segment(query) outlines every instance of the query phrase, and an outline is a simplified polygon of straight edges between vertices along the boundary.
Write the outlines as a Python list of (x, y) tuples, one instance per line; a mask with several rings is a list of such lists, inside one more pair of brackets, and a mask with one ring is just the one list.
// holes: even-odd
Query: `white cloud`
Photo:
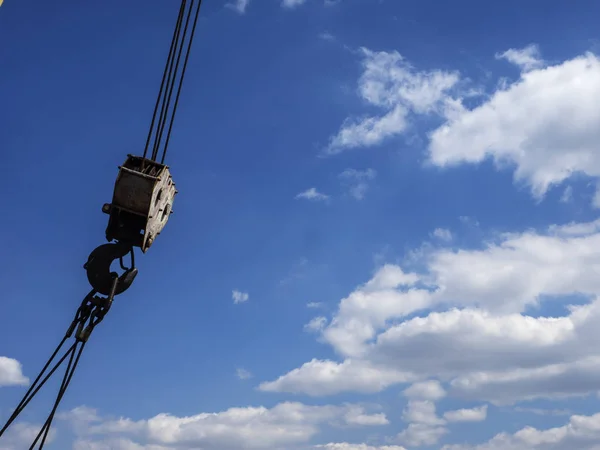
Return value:
[(365, 413), (364, 408), (357, 406), (355, 407), (351, 407), (349, 411), (345, 415), (345, 420), (348, 425), (370, 426), (386, 425), (390, 423), (384, 413), (368, 414)]
[(600, 439), (600, 413), (590, 416), (575, 415), (570, 418), (569, 423), (561, 427), (540, 430), (528, 426), (513, 434), (505, 433), (498, 434), (489, 441), (480, 445), (445, 445), (441, 450), (559, 450), (566, 449), (589, 450), (598, 450)]
[(412, 423), (404, 430), (398, 434), (397, 439), (401, 443), (410, 447), (431, 446), (436, 444), (448, 431), (444, 426), (433, 426), (421, 423)]
[(524, 71), (529, 71), (541, 68), (544, 66), (544, 62), (541, 56), (540, 51), (537, 45), (531, 44), (521, 49), (510, 49), (500, 54), (496, 54), (496, 59), (505, 59), (511, 63), (516, 65)]
[[(600, 154), (597, 150), (597, 144), (600, 140), (600, 107), (594, 99), (600, 98), (600, 59), (591, 52), (547, 67), (543, 61), (535, 44), (521, 49), (510, 49), (496, 56), (518, 65), (522, 70), (520, 78), (513, 82), (506, 80), (480, 103), (471, 108), (465, 107), (465, 99), (481, 93), (476, 89), (466, 87), (469, 80), (461, 80), (458, 73), (438, 70), (424, 72), (416, 70), (397, 52), (376, 52), (362, 48), (363, 72), (359, 80), (358, 93), (367, 104), (382, 109), (379, 115), (347, 118), (339, 131), (330, 138), (325, 154), (335, 154), (351, 148), (375, 146), (394, 136), (404, 133), (411, 123), (411, 115), (433, 114), (447, 121), (443, 125), (429, 133), (428, 162), (441, 167), (448, 167), (459, 164), (478, 164), (489, 158), (500, 168), (514, 167), (514, 180), (528, 184), (536, 200), (541, 200), (549, 189), (578, 173), (594, 178), (600, 178)], [(600, 190), (592, 203), (600, 209)]]
[(433, 237), (442, 241), (448, 242), (452, 241), (453, 237), (451, 232), (447, 229), (441, 228), (436, 228), (432, 233)]
[(26, 385), (29, 383), (29, 379), (23, 375), (22, 370), (22, 366), (20, 362), (14, 359), (6, 357), (0, 356), (0, 387), (4, 386), (19, 385)]
[(398, 434), (397, 441), (410, 447), (429, 446), (436, 444), (448, 431), (445, 426), (446, 421), (437, 416), (435, 402), (428, 400), (409, 400), (407, 405), (402, 414), (402, 419), (409, 424), (407, 428)]
[[(21, 450), (28, 447), (32, 444), (43, 425), (36, 425), (28, 423), (20, 422), (11, 425), (2, 437), (0, 441), (0, 450)], [(56, 430), (51, 428), (45, 443), (49, 444), (56, 439)]]
[(406, 422), (424, 424), (431, 426), (445, 425), (445, 421), (437, 416), (435, 403), (429, 400), (410, 400), (402, 415), (402, 419)]
[(237, 368), (236, 371), (236, 376), (241, 380), (251, 379), (252, 375), (248, 370), (241, 368)]
[[(468, 400), (505, 404), (540, 398), (549, 399), (583, 395), (600, 390), (600, 352), (595, 344), (600, 337), (596, 324), (600, 318), (600, 279), (597, 275), (600, 263), (600, 221), (550, 227), (544, 232), (528, 232), (501, 235), (478, 250), (451, 250), (431, 248), (421, 255), (423, 272), (419, 274), (405, 272), (400, 266), (385, 265), (367, 282), (343, 299), (319, 338), (330, 344), (337, 353), (346, 358), (343, 362), (313, 360), (271, 382), (263, 383), (260, 388), (270, 391), (328, 395), (345, 391), (378, 392), (394, 384), (424, 381), (406, 389), (405, 394), (413, 400), (434, 400), (445, 391), (434, 380), (448, 383), (448, 395)], [(557, 302), (564, 296), (577, 295), (589, 303), (574, 307), (558, 317), (535, 317), (524, 313), (528, 309), (535, 309), (540, 301)]]
[(404, 396), (414, 400), (429, 400), (436, 401), (446, 397), (446, 392), (438, 380), (429, 380), (415, 383), (403, 391)]
[(465, 408), (457, 410), (445, 412), (443, 416), (449, 422), (477, 422), (484, 421), (487, 417), (487, 405), (482, 405), (484, 406), (469, 409)]
[(560, 202), (563, 203), (569, 203), (572, 201), (573, 195), (573, 189), (571, 186), (567, 186), (564, 190), (562, 196), (561, 194)]
[(373, 446), (365, 444), (336, 443), (331, 443), (327, 444), (314, 446), (316, 448), (328, 450), (407, 450), (403, 447), (394, 445), (390, 446)]
[(292, 9), (305, 3), (307, 1), (305, 0), (282, 0), (281, 4), (283, 8)]
[[(355, 405), (333, 406), (309, 406), (299, 403), (280, 403), (272, 408), (258, 407), (233, 408), (217, 413), (203, 413), (187, 417), (178, 417), (167, 414), (160, 414), (147, 420), (134, 421), (126, 418), (112, 419), (99, 417), (84, 410), (86, 419), (81, 420), (81, 411), (71, 415), (63, 414), (62, 419), (75, 420), (78, 425), (75, 430), (80, 437), (77, 449), (103, 450), (107, 448), (116, 448), (122, 450), (153, 449), (185, 449), (208, 448), (212, 450), (229, 450), (235, 448), (255, 449), (276, 448), (288, 448), (294, 445), (306, 444), (325, 426), (375, 426), (387, 424), (387, 419), (380, 413), (371, 415), (366, 413), (363, 408)], [(81, 427), (82, 422), (88, 427)]]
[(551, 409), (535, 408), (515, 407), (514, 410), (516, 412), (529, 413), (537, 415), (548, 416), (563, 416), (573, 414), (569, 410), (559, 409)]
[(429, 158), (433, 164), (444, 167), (464, 163), (480, 163), (488, 158), (492, 159), (501, 167), (506, 167), (507, 163), (515, 167), (514, 179), (528, 183), (535, 198), (541, 199), (551, 186), (559, 184), (578, 172), (597, 179), (600, 174), (600, 153), (597, 148), (600, 137), (600, 107), (596, 101), (600, 96), (600, 61), (594, 54), (586, 54), (559, 64), (523, 73), (519, 80), (493, 93), (487, 101), (472, 109), (458, 108), (449, 120), (430, 135)]
[(306, 306), (311, 309), (317, 309), (323, 307), (323, 303), (319, 302), (308, 302)]
[(440, 71), (418, 72), (397, 52), (375, 52), (362, 47), (363, 65), (364, 71), (359, 81), (359, 93), (366, 102), (381, 109), (383, 114), (376, 116), (346, 119), (338, 133), (332, 137), (325, 151), (326, 154), (336, 154), (348, 149), (374, 146), (391, 137), (401, 134), (409, 126), (408, 117), (410, 113), (425, 114), (443, 110), (446, 93), (455, 86), (459, 79), (458, 74)]
[(336, 39), (334, 35), (328, 32), (323, 32), (319, 34), (319, 38), (326, 41), (335, 41), (335, 39)]
[(249, 300), (249, 294), (245, 292), (242, 292), (238, 290), (233, 290), (232, 293), (232, 299), (234, 303), (234, 304), (238, 304), (246, 302)]
[(316, 188), (313, 188), (315, 187), (307, 189), (307, 190), (296, 195), (295, 199), (303, 199), (315, 201), (324, 201), (329, 199), (329, 196), (325, 194), (318, 192)]
[(235, 0), (234, 2), (228, 3), (225, 5), (240, 14), (244, 14), (246, 12), (246, 8), (248, 7), (250, 0)]
[(83, 439), (76, 440), (73, 446), (73, 450), (173, 450), (173, 447), (168, 447), (160, 445), (154, 445), (150, 444), (142, 445), (135, 442), (129, 439), (119, 438), (112, 438), (101, 441), (94, 441)]
[(320, 316), (312, 319), (309, 323), (304, 326), (305, 331), (312, 332), (318, 332), (322, 331), (325, 327), (327, 323), (327, 318)]
[(369, 181), (372, 181), (378, 175), (374, 169), (370, 168), (362, 171), (354, 169), (347, 169), (340, 174), (339, 177), (343, 184), (348, 188), (349, 194), (357, 200), (362, 200), (364, 198), (369, 186)]
[(378, 392), (394, 384), (410, 381), (410, 376), (398, 370), (376, 367), (367, 362), (347, 360), (342, 363), (314, 359), (308, 362), (273, 381), (260, 384), (259, 390), (270, 392), (286, 392), (314, 396), (329, 395), (344, 392), (350, 392), (373, 393)]

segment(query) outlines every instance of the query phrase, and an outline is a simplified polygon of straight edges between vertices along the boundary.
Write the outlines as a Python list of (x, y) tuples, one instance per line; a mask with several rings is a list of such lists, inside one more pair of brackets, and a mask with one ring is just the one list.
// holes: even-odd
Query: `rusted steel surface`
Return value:
[(110, 215), (109, 222), (106, 233), (108, 240), (116, 239), (122, 241), (126, 241), (140, 248), (145, 252), (164, 228), (172, 211), (173, 200), (177, 192), (168, 167), (153, 161), (136, 156), (128, 155), (127, 160), (120, 168), (115, 185), (112, 204), (104, 206), (103, 211)]

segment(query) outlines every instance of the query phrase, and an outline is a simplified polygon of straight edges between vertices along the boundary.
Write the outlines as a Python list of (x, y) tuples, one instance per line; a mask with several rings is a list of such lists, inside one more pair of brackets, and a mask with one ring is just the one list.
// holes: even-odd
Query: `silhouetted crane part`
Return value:
[[(102, 211), (109, 215), (106, 237), (109, 243), (98, 246), (90, 255), (84, 266), (92, 289), (81, 303), (70, 326), (61, 341), (5, 424), (0, 430), (0, 439), (39, 391), (66, 360), (67, 365), (55, 402), (44, 424), (29, 449), (42, 449), (47, 439), (54, 416), (74, 374), (84, 348), (93, 330), (104, 318), (109, 311), (116, 296), (126, 291), (132, 284), (138, 273), (135, 263), (134, 248), (138, 247), (145, 253), (164, 228), (172, 211), (173, 200), (177, 192), (169, 168), (164, 164), (199, 14), (202, 0), (182, 0), (145, 147), (142, 157), (129, 155), (119, 170), (114, 187), (112, 202), (104, 205)], [(66, 352), (55, 362), (62, 348), (73, 337), (73, 342)], [(112, 265), (117, 259), (123, 272), (119, 274), (111, 270)], [(125, 264), (124, 259), (129, 253), (131, 260), (128, 268)], [(151, 158), (147, 158), (147, 153), (153, 138)], [(180, 71), (183, 50), (186, 46), (184, 62)], [(177, 88), (173, 105), (172, 100), (177, 80)], [(188, 36), (192, 15), (194, 19)], [(159, 153), (162, 148), (162, 155), (159, 163)]]
[[(87, 273), (88, 281), (95, 291), (103, 295), (118, 295), (129, 288), (137, 275), (138, 271), (135, 267), (135, 262), (133, 248), (122, 243), (109, 243), (97, 247), (90, 255), (84, 267)], [(124, 272), (121, 276), (110, 270), (112, 263), (118, 259)], [(123, 259), (129, 252), (131, 256), (131, 269), (124, 266)]]
[(110, 216), (108, 226), (106, 230), (106, 237), (108, 241), (116, 240), (140, 248), (145, 253), (163, 229), (167, 222), (172, 211), (173, 200), (177, 192), (168, 167), (149, 159), (128, 155), (127, 159), (120, 169), (115, 185), (112, 203), (103, 205), (103, 211)]

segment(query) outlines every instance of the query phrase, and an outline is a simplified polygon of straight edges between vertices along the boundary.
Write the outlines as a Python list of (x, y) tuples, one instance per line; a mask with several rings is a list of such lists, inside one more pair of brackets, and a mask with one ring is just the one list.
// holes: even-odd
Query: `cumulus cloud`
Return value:
[(355, 405), (333, 406), (310, 406), (299, 403), (280, 403), (272, 408), (259, 407), (231, 408), (225, 411), (216, 413), (203, 413), (187, 417), (179, 417), (168, 414), (160, 414), (147, 420), (136, 421), (125, 418), (114, 419), (99, 417), (96, 411), (83, 408), (60, 416), (64, 420), (68, 420), (75, 424), (74, 428), (80, 437), (76, 448), (97, 450), (102, 450), (106, 448), (127, 450), (148, 449), (189, 449), (204, 448), (229, 450), (235, 448), (255, 449), (278, 448), (288, 448), (293, 445), (306, 444), (325, 426), (377, 426), (387, 424), (387, 420), (382, 413), (368, 414), (362, 407)]
[(346, 423), (350, 425), (369, 426), (386, 425), (390, 423), (384, 413), (369, 414), (365, 413), (364, 408), (357, 406), (355, 407), (351, 407), (344, 417)]
[[(543, 231), (503, 234), (479, 249), (462, 250), (432, 249), (421, 256), (424, 269), (422, 273), (412, 273), (394, 265), (385, 265), (367, 282), (342, 299), (320, 338), (342, 356), (343, 362), (312, 360), (271, 382), (262, 383), (261, 390), (326, 395), (345, 391), (378, 392), (394, 384), (414, 382), (403, 394), (416, 401), (435, 401), (446, 393), (437, 380), (447, 383), (447, 395), (467, 400), (506, 404), (541, 398), (561, 398), (587, 394), (600, 390), (600, 355), (596, 343), (600, 336), (595, 325), (600, 319), (600, 279), (596, 276), (600, 263), (600, 221), (553, 226)], [(588, 303), (569, 307), (563, 315), (544, 317), (527, 314), (528, 310), (535, 311), (541, 301), (554, 302), (575, 294)]]
[(480, 407), (470, 408), (465, 408), (457, 410), (445, 412), (443, 416), (448, 422), (477, 422), (484, 421), (487, 416), (487, 405), (484, 405)]
[(260, 383), (259, 389), (268, 392), (284, 392), (314, 396), (328, 395), (343, 392), (376, 393), (394, 384), (410, 381), (410, 375), (398, 370), (374, 366), (365, 361), (359, 361), (347, 360), (342, 363), (331, 361), (314, 359), (308, 362), (273, 381)]
[[(408, 130), (413, 117), (433, 114), (445, 122), (428, 133), (428, 162), (438, 167), (449, 167), (460, 164), (478, 164), (487, 159), (493, 160), (499, 168), (514, 167), (514, 179), (529, 186), (534, 197), (540, 201), (551, 187), (562, 183), (576, 173), (595, 178), (600, 177), (600, 153), (597, 148), (600, 137), (600, 108), (595, 100), (600, 97), (600, 59), (592, 53), (587, 53), (551, 66), (542, 61), (538, 46), (530, 45), (522, 49), (511, 49), (495, 55), (521, 67), (521, 77), (515, 81), (504, 80), (495, 91), (480, 97), (484, 100), (472, 107), (465, 107), (465, 100), (477, 93), (457, 72), (440, 70), (420, 71), (414, 68), (397, 52), (378, 52), (361, 48), (363, 71), (358, 82), (358, 93), (365, 102), (381, 110), (381, 114), (347, 118), (338, 132), (331, 137), (325, 153), (334, 154), (354, 148), (375, 146)], [(592, 204), (600, 205), (600, 190)]]
[(320, 316), (312, 319), (309, 323), (305, 325), (304, 330), (310, 332), (318, 332), (322, 331), (325, 327), (327, 323), (327, 318), (323, 317), (324, 316)]
[(527, 183), (536, 198), (541, 199), (551, 186), (560, 184), (574, 174), (579, 173), (596, 178), (600, 175), (600, 153), (598, 149), (600, 130), (597, 125), (600, 121), (600, 108), (595, 100), (600, 96), (600, 60), (594, 54), (586, 54), (555, 65), (536, 69), (533, 62), (523, 59), (521, 64), (526, 64), (530, 70), (522, 74), (519, 80), (493, 93), (487, 101), (471, 109), (459, 108), (447, 123), (430, 133), (429, 158), (434, 165), (445, 167), (463, 163), (478, 164), (489, 158), (496, 162), (499, 167), (513, 166), (515, 179)]
[(427, 400), (436, 401), (446, 397), (446, 392), (438, 380), (429, 380), (415, 383), (403, 391), (403, 394), (410, 399), (421, 400)]
[[(32, 444), (43, 425), (37, 425), (21, 422), (12, 424), (2, 437), (0, 441), (0, 450), (21, 450), (24, 448), (28, 448)], [(56, 430), (51, 429), (46, 440), (46, 443), (50, 443), (56, 439)]]
[(437, 444), (442, 437), (448, 433), (448, 430), (443, 426), (434, 426), (422, 423), (411, 423), (406, 429), (399, 433), (396, 439), (400, 442), (410, 447), (431, 446)]
[(448, 242), (452, 241), (453, 237), (451, 232), (447, 229), (441, 228), (436, 228), (432, 233), (433, 237), (434, 237), (439, 240), (443, 241)]
[(249, 299), (249, 294), (246, 292), (242, 292), (238, 290), (233, 290), (232, 293), (232, 299), (235, 305), (236, 304), (243, 303), (248, 301)]
[(405, 131), (409, 125), (409, 117), (410, 113), (427, 114), (443, 110), (446, 93), (456, 85), (459, 80), (458, 73), (435, 70), (431, 71), (417, 71), (397, 52), (375, 52), (363, 47), (360, 51), (363, 58), (363, 73), (359, 81), (359, 95), (368, 103), (380, 109), (382, 113), (376, 116), (347, 118), (337, 133), (330, 140), (325, 152), (327, 154), (336, 154), (353, 148), (374, 146)]
[(325, 201), (329, 199), (329, 196), (325, 194), (318, 192), (316, 188), (313, 187), (306, 190), (296, 195), (295, 199), (304, 199), (314, 201)]
[(497, 59), (504, 59), (517, 66), (524, 71), (528, 71), (541, 68), (544, 64), (538, 45), (531, 44), (521, 49), (516, 49), (512, 48), (502, 53), (495, 54)]
[(390, 446), (373, 446), (365, 444), (336, 443), (331, 443), (327, 444), (314, 446), (318, 449), (331, 450), (407, 450), (403, 447), (394, 445)]
[(478, 445), (444, 445), (441, 450), (557, 450), (566, 449), (589, 450), (597, 450), (600, 439), (600, 413), (591, 416), (573, 415), (565, 426), (541, 430), (528, 426), (513, 434), (505, 433), (498, 434), (486, 443)]
[(29, 379), (23, 375), (22, 370), (22, 366), (20, 362), (14, 359), (2, 356), (0, 356), (0, 387), (4, 386), (19, 385), (26, 385), (29, 383)]

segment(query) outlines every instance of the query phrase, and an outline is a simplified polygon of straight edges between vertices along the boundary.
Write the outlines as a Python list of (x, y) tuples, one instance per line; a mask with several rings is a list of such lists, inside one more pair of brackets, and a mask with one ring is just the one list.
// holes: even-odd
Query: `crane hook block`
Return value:
[(109, 221), (106, 231), (106, 237), (109, 242), (115, 240), (140, 248), (145, 253), (164, 228), (172, 211), (173, 200), (177, 192), (168, 167), (155, 161), (137, 156), (128, 155), (124, 164), (119, 167), (119, 171), (114, 188), (112, 203), (103, 205), (103, 212), (109, 215)]

